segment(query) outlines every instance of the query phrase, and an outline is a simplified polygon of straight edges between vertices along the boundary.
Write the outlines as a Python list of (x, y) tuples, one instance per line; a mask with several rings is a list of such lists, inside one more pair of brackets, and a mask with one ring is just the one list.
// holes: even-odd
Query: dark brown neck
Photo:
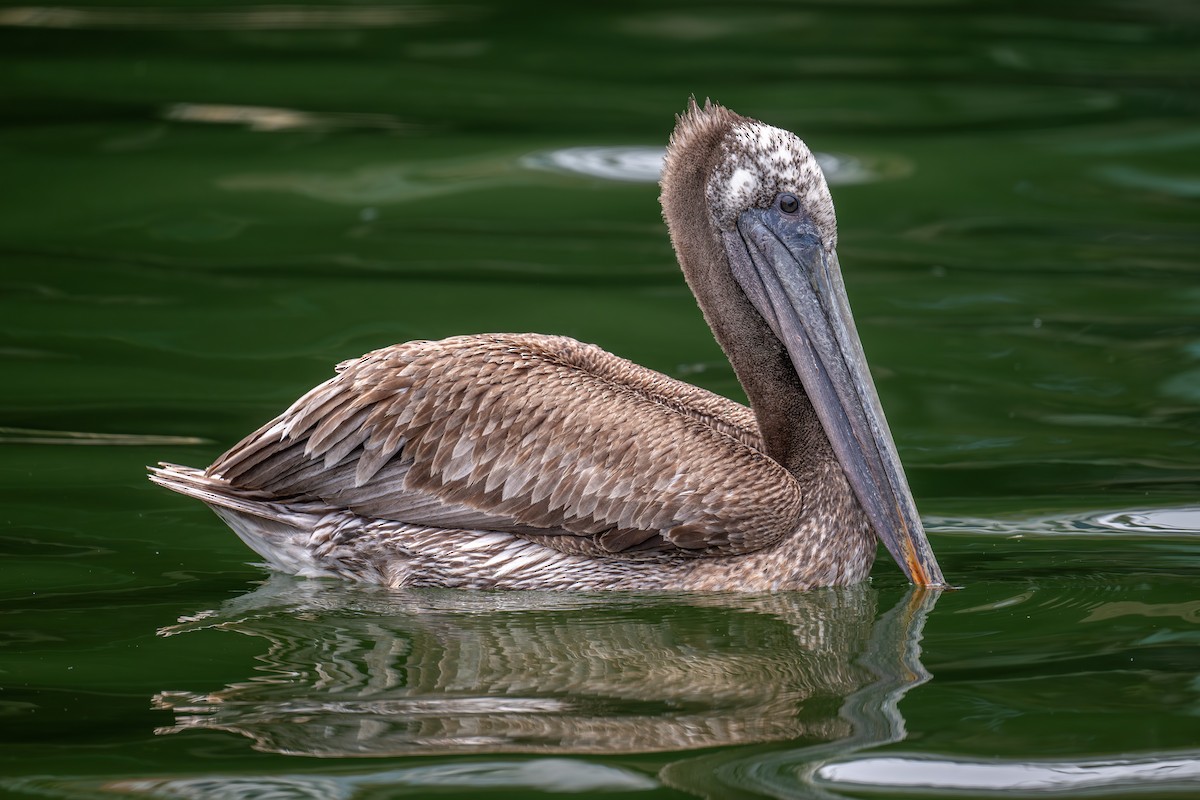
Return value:
[[(665, 217), (682, 270), (712, 332), (731, 363), (756, 415), (768, 455), (796, 475), (801, 475), (834, 458), (831, 447), (785, 348), (761, 317), (732, 276), (726, 254), (705, 205), (706, 181), (720, 152), (714, 141), (695, 141), (694, 137), (686, 142), (673, 142), (663, 180), (662, 203)], [(726, 128), (701, 134), (723, 137)]]

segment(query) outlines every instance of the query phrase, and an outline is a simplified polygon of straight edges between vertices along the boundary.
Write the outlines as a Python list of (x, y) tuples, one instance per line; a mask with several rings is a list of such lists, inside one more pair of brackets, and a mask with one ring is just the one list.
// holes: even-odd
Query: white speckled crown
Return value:
[(712, 211), (714, 224), (721, 230), (732, 230), (739, 214), (752, 207), (769, 207), (781, 191), (795, 194), (816, 225), (827, 250), (835, 249), (837, 241), (836, 215), (828, 186), (818, 162), (804, 142), (793, 133), (747, 118), (734, 124), (722, 143), (722, 156), (708, 183), (707, 200)]

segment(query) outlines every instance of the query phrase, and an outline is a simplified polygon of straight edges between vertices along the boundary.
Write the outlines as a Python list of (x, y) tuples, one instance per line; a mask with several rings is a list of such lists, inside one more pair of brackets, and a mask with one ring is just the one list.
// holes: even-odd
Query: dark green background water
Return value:
[[(459, 796), (884, 796), (942, 788), (952, 796), (1110, 790), (1133, 797), (1200, 792), (1200, 269), (1200, 17), (1193, 2), (929, 2), (883, 3), (328, 5), (176, 4), (0, 8), (0, 564), (0, 790), (13, 796), (189, 798)], [(267, 576), (206, 508), (147, 484), (142, 466), (162, 459), (201, 466), (350, 357), (393, 342), (483, 330), (564, 333), (737, 398), (741, 394), (674, 266), (651, 181), (610, 179), (560, 165), (568, 148), (609, 147), (635, 161), (662, 145), (690, 93), (800, 133), (814, 149), (839, 158), (830, 173), (841, 229), (841, 262), (879, 390), (946, 575), (965, 589), (936, 598), (909, 596), (896, 568), (881, 560), (870, 587), (773, 598), (689, 597), (611, 598), (407, 592)]]

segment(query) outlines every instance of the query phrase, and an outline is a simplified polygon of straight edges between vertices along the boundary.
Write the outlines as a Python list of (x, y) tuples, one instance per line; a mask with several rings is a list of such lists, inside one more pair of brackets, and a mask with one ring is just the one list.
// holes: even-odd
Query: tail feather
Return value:
[(150, 480), (154, 483), (179, 493), (199, 500), (215, 508), (222, 508), (272, 521), (291, 522), (284, 517), (290, 516), (279, 504), (270, 502), (256, 493), (237, 489), (220, 478), (209, 476), (204, 470), (163, 462), (156, 467), (148, 467)]
[(270, 567), (292, 574), (316, 576), (330, 574), (315, 562), (309, 543), (310, 537), (323, 520), (324, 510), (303, 502), (285, 504), (267, 499), (261, 493), (231, 486), (224, 479), (206, 474), (203, 470), (161, 462), (158, 467), (149, 467), (149, 479), (156, 484), (204, 502), (253, 550), (266, 559)]

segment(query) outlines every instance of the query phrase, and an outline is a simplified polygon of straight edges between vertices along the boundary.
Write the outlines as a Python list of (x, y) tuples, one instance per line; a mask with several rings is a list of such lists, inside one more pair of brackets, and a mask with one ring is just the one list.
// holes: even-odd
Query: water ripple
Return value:
[[(645, 146), (579, 146), (535, 153), (525, 156), (521, 161), (522, 166), (532, 169), (572, 173), (614, 181), (652, 183), (659, 181), (665, 155), (665, 148)], [(906, 175), (911, 172), (911, 165), (899, 159), (867, 159), (845, 154), (815, 153), (816, 157), (829, 183), (835, 185), (860, 184)]]
[(1200, 508), (1196, 507), (1096, 511), (1086, 514), (1014, 519), (941, 518), (929, 517), (926, 521), (929, 528), (942, 532), (992, 534), (1009, 536), (1083, 534), (1186, 535), (1200, 533)]
[(1104, 513), (1093, 516), (1094, 521), (1101, 526), (1120, 532), (1151, 533), (1200, 533), (1200, 508), (1186, 508), (1149, 509)]
[(821, 782), (852, 790), (903, 791), (956, 791), (1032, 795), (1122, 791), (1139, 793), (1186, 790), (1194, 791), (1200, 776), (1200, 752), (1186, 752), (1137, 758), (1120, 757), (1104, 760), (1094, 759), (1074, 761), (1007, 761), (991, 760), (984, 762), (940, 758), (921, 755), (858, 758), (824, 765), (816, 774)]
[(412, 130), (413, 126), (402, 122), (393, 115), (378, 113), (318, 112), (281, 107), (223, 104), (175, 103), (161, 111), (164, 118), (172, 121), (215, 124), (244, 125), (253, 131), (266, 132), (297, 130), (378, 129), (391, 131)]
[(0, 427), (0, 444), (83, 445), (129, 446), (173, 446), (210, 444), (209, 440), (198, 437), (186, 436), (144, 434), (119, 434), (73, 431), (30, 429), (11, 427)]
[(518, 762), (493, 760), (463, 764), (440, 764), (348, 774), (308, 775), (304, 774), (228, 775), (217, 774), (169, 777), (139, 777), (111, 780), (81, 778), (35, 777), (5, 782), (9, 788), (62, 798), (95, 797), (97, 792), (164, 798), (321, 798), (325, 800), (345, 800), (382, 789), (392, 791), (419, 788), (434, 792), (496, 788), (558, 793), (646, 791), (660, 787), (657, 781), (633, 770), (562, 758), (542, 758)]
[(439, 7), (415, 5), (354, 6), (252, 5), (233, 9), (210, 8), (62, 7), (25, 6), (0, 10), (0, 26), (60, 29), (135, 29), (272, 30), (305, 30), (389, 28), (438, 22), (463, 15), (465, 7)]

